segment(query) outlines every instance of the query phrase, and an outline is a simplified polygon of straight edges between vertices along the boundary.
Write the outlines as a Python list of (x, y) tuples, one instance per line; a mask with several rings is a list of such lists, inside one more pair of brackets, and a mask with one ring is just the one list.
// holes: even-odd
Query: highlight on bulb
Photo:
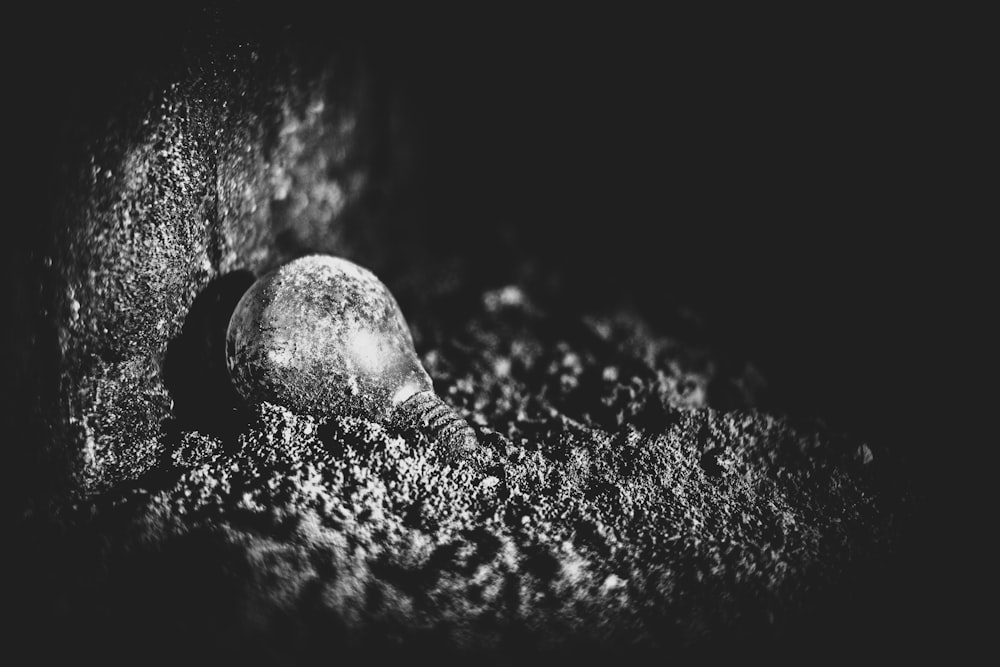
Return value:
[(226, 349), (227, 367), (237, 392), (249, 403), (269, 402), (312, 415), (355, 414), (377, 421), (421, 429), (444, 446), (453, 459), (472, 451), (478, 444), (472, 428), (435, 393), (432, 381), (417, 356), (410, 331), (392, 293), (372, 272), (346, 259), (327, 255), (306, 255), (283, 265), (256, 280), (241, 298), (228, 324)]

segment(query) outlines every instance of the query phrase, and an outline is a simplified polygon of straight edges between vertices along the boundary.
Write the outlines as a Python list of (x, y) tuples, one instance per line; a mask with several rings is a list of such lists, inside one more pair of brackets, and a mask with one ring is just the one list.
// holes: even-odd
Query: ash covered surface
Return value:
[[(32, 86), (27, 162), (43, 174), (26, 193), (28, 222), (6, 270), (12, 320), (4, 342), (11, 442), (3, 478), (11, 500), (9, 594), (14, 632), (39, 659), (270, 664), (422, 657), (505, 662), (577, 658), (764, 658), (775, 662), (870, 658), (924, 652), (942, 643), (935, 541), (928, 539), (931, 454), (925, 422), (914, 419), (916, 338), (904, 338), (920, 283), (895, 290), (909, 267), (883, 264), (897, 236), (857, 213), (866, 168), (851, 152), (883, 154), (858, 140), (882, 134), (883, 126), (842, 122), (853, 100), (876, 101), (876, 121), (892, 109), (854, 74), (880, 61), (835, 61), (795, 43), (771, 59), (754, 39), (724, 45), (670, 34), (665, 55), (656, 29), (591, 21), (604, 46), (549, 25), (517, 30), (519, 50), (500, 26), (454, 36), (423, 21), (395, 30), (351, 11), (322, 26), (290, 10), (279, 17), (221, 6), (164, 16), (154, 36), (144, 18), (103, 11), (52, 25)], [(437, 393), (474, 427), (482, 447), (474, 459), (449, 466), (426, 436), (355, 418), (299, 416), (280, 406), (242, 404), (226, 377), (223, 344), (228, 315), (256, 275), (309, 251), (345, 256), (375, 271), (400, 302)], [(824, 70), (815, 89), (800, 84)]]
[[(862, 583), (885, 575), (912, 501), (867, 443), (755, 409), (753, 388), (761, 379), (749, 368), (734, 376), (718, 373), (710, 353), (652, 333), (636, 314), (595, 315), (563, 323), (543, 315), (523, 291), (513, 286), (486, 293), (457, 329), (413, 322), (436, 387), (476, 428), (482, 450), (471, 460), (452, 466), (424, 436), (355, 418), (313, 419), (267, 403), (231, 439), (189, 430), (180, 434), (166, 462), (146, 479), (67, 509), (41, 555), (52, 577), (39, 601), (50, 616), (47, 626), (77, 650), (100, 646), (102, 654), (225, 658), (273, 663), (348, 653), (353, 657), (416, 654), (503, 658), (598, 654), (642, 656), (769, 648), (777, 658), (799, 631), (818, 632), (830, 605), (843, 606)], [(728, 390), (729, 410), (714, 410), (709, 397)], [(845, 631), (855, 624), (842, 619), (830, 627)]]

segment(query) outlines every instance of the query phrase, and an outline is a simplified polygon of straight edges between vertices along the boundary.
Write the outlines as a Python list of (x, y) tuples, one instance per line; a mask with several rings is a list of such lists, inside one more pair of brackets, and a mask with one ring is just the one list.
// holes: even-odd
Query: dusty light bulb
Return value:
[(267, 401), (314, 415), (357, 414), (379, 421), (425, 428), (454, 455), (458, 457), (476, 447), (477, 440), (470, 426), (435, 394), (431, 379), (416, 355), (411, 333), (391, 292), (373, 273), (345, 259), (323, 255), (309, 255), (290, 262), (259, 278), (243, 295), (230, 320), (227, 335), (227, 365), (236, 390), (249, 402)]

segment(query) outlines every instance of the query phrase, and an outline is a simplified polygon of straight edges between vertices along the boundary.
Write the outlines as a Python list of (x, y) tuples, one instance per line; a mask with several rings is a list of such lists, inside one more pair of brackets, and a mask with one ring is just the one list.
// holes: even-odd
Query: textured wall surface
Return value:
[[(143, 474), (165, 455), (165, 431), (174, 399), (166, 383), (168, 346), (180, 336), (195, 299), (232, 299), (249, 279), (308, 249), (357, 256), (346, 221), (357, 213), (371, 163), (364, 119), (374, 119), (363, 63), (330, 51), (309, 59), (294, 33), (277, 26), (262, 38), (230, 26), (213, 26), (217, 13), (207, 10), (172, 22), (166, 57), (155, 59), (145, 52), (135, 70), (124, 67), (109, 114), (100, 123), (71, 125), (51, 208), (51, 236), (33, 248), (31, 274), (40, 277), (42, 292), (24, 308), (41, 307), (41, 328), (56, 335), (35, 361), (51, 375), (41, 378), (40, 423), (51, 429), (50, 456), (64, 461), (74, 488), (88, 493)], [(82, 85), (101, 78), (91, 72)]]
[[(924, 420), (906, 419), (918, 377), (908, 325), (887, 325), (925, 291), (884, 258), (899, 250), (895, 230), (871, 224), (893, 209), (862, 205), (900, 124), (878, 102), (887, 61), (861, 62), (874, 76), (856, 85), (839, 46), (810, 59), (798, 41), (774, 48), (778, 56), (745, 60), (772, 43), (752, 32), (736, 46), (594, 17), (581, 31), (564, 21), (464, 17), (466, 30), (454, 34), (431, 17), (389, 25), (343, 7), (325, 16), (222, 4), (146, 17), (124, 10), (81, 10), (32, 23), (15, 118), (7, 124), (27, 149), (12, 162), (25, 178), (6, 278), (5, 397), (10, 433), (3, 489), (12, 496), (15, 629), (42, 658), (97, 656), (120, 662), (217, 660), (280, 665), (335, 655), (369, 661), (373, 655), (513, 659), (601, 656), (704, 657), (738, 655), (797, 661), (804, 653), (852, 660), (871, 642), (881, 657), (935, 646), (941, 562), (928, 535)], [(425, 435), (356, 418), (317, 418), (239, 400), (225, 370), (224, 335), (230, 312), (256, 275), (310, 251), (345, 256), (374, 271), (398, 298), (436, 392), (474, 427), (482, 447), (472, 460), (450, 465)]]

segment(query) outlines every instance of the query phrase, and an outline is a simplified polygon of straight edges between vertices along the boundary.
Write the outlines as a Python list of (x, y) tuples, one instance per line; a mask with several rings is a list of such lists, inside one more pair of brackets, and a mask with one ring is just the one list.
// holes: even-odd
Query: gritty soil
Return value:
[(760, 651), (779, 659), (809, 637), (830, 648), (856, 643), (859, 623), (836, 615), (864, 602), (884, 605), (889, 571), (914, 501), (880, 450), (849, 436), (754, 407), (763, 379), (751, 366), (721, 373), (711, 351), (657, 333), (635, 312), (592, 313), (574, 318), (553, 315), (513, 284), (413, 320), (418, 349), (440, 395), (474, 426), (482, 448), (471, 460), (451, 465), (427, 436), (352, 417), (311, 418), (268, 403), (223, 420), (189, 415), (169, 435), (169, 448), (157, 469), (133, 483), (64, 508), (25, 555), (32, 577), (19, 583), (26, 608), (43, 618), (46, 631), (66, 638), (56, 653), (220, 659), (272, 664), (340, 654), (511, 659), (565, 655), (697, 656)]
[[(117, 32), (111, 9), (94, 15), (82, 32), (69, 20), (47, 39), (63, 43), (62, 60), (33, 78), (29, 151), (40, 164), (16, 247), (5, 264), (4, 402), (11, 434), (2, 485), (11, 496), (4, 591), (11, 635), (40, 662), (269, 664), (480, 661), (489, 664), (609, 661), (873, 662), (925, 653), (938, 644), (938, 553), (952, 524), (928, 522), (927, 470), (906, 456), (924, 422), (912, 418), (903, 369), (930, 364), (949, 353), (913, 351), (878, 325), (910, 295), (841, 260), (855, 239), (837, 218), (830, 237), (802, 243), (790, 263), (771, 241), (801, 235), (799, 206), (836, 199), (797, 185), (842, 181), (819, 177), (768, 193), (756, 159), (705, 175), (699, 169), (774, 148), (732, 144), (733, 137), (763, 137), (756, 127), (702, 120), (700, 69), (670, 99), (694, 105), (678, 123), (661, 122), (640, 63), (677, 59), (626, 58), (578, 44), (582, 64), (551, 54), (545, 32), (519, 65), (504, 32), (462, 70), (478, 36), (426, 42), (419, 31), (398, 29), (374, 42), (397, 52), (361, 48), (351, 22), (284, 21), (220, 5), (162, 17), (158, 31)], [(313, 251), (346, 257), (375, 272), (398, 300), (437, 395), (473, 427), (480, 447), (455, 463), (426, 432), (345, 415), (310, 416), (273, 403), (247, 404), (234, 390), (225, 365), (225, 328), (239, 298), (260, 274)], [(883, 417), (879, 433), (828, 418), (847, 396)], [(786, 202), (794, 226), (753, 226), (774, 213), (751, 198)], [(688, 305), (688, 298), (730, 313), (722, 336)], [(566, 86), (564, 106), (545, 111), (554, 80)], [(858, 237), (876, 260), (884, 255), (862, 220)], [(755, 97), (782, 110), (796, 95)], [(817, 132), (804, 120), (787, 145)], [(644, 299), (623, 298), (625, 283), (640, 285)], [(789, 156), (785, 177), (809, 172)], [(805, 410), (807, 387), (827, 387)], [(660, 131), (668, 140), (639, 161)], [(874, 294), (851, 312), (849, 296)], [(669, 157), (678, 173), (655, 171)]]

